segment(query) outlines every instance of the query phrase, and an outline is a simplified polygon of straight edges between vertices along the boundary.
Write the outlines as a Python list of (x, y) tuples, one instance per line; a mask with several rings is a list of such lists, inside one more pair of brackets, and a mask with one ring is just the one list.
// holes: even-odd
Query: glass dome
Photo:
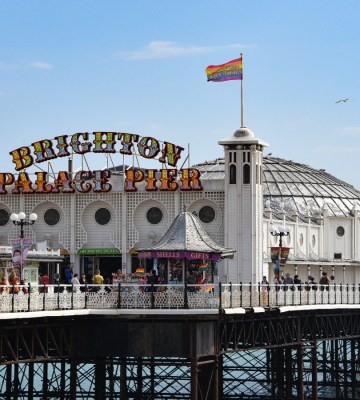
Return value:
[[(322, 215), (335, 216), (348, 216), (356, 206), (360, 204), (360, 192), (351, 185), (334, 177), (323, 169), (318, 170), (306, 165), (283, 159), (270, 156), (264, 156), (263, 161), (263, 187), (264, 207), (267, 200), (270, 200), (270, 206), (276, 219), (277, 214), (282, 212), (282, 206), (288, 218), (297, 213), (300, 219), (308, 218), (309, 217), (315, 220)], [(220, 179), (224, 179), (224, 160), (223, 158), (212, 161), (208, 161), (195, 166), (201, 173), (201, 178), (213, 180)]]

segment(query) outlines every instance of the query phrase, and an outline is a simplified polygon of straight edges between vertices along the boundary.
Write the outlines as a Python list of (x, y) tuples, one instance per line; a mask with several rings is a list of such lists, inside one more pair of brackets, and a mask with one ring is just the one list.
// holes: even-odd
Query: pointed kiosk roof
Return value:
[(223, 247), (214, 241), (207, 233), (196, 216), (189, 212), (181, 212), (175, 219), (170, 227), (161, 240), (150, 248), (144, 249), (138, 249), (138, 258), (184, 258), (192, 260), (211, 260), (216, 261), (222, 258), (231, 258), (234, 254), (234, 250)]

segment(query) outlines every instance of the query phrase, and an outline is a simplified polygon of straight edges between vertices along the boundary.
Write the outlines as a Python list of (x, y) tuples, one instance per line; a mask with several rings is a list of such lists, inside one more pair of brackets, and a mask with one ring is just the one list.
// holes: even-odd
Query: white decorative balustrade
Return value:
[(360, 305), (360, 285), (344, 285), (340, 284), (324, 285), (313, 284), (309, 285), (286, 285), (282, 284), (262, 286), (258, 284), (231, 284), (177, 285), (171, 284), (145, 285), (125, 283), (120, 285), (100, 285), (74, 286), (70, 285), (24, 286), (0, 286), (0, 313), (55, 310), (106, 309), (222, 309), (241, 308), (248, 309), (257, 307), (274, 308), (285, 306), (324, 305), (340, 304), (349, 305)]

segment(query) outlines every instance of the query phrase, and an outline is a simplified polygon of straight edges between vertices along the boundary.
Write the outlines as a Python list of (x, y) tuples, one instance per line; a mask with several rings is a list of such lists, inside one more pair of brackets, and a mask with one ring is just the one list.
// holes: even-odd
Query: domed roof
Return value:
[(223, 258), (228, 257), (232, 257), (234, 252), (233, 250), (222, 246), (215, 242), (208, 234), (203, 227), (200, 221), (196, 216), (189, 212), (184, 211), (177, 216), (168, 230), (160, 240), (149, 248), (145, 249), (138, 249), (138, 252), (145, 252), (150, 250), (157, 251), (186, 251), (198, 253), (215, 253), (222, 254)]
[[(271, 209), (275, 214), (281, 210), (283, 204), (287, 216), (298, 214), (300, 218), (307, 217), (317, 218), (324, 214), (332, 216), (343, 216), (350, 215), (355, 207), (360, 204), (360, 192), (351, 185), (334, 177), (323, 169), (315, 169), (309, 166), (292, 161), (270, 156), (264, 156), (263, 161), (263, 187), (264, 207), (267, 200), (270, 201)], [(195, 167), (201, 172), (202, 179), (224, 179), (225, 175), (224, 168), (224, 159), (221, 158), (216, 160), (199, 164)]]
[(242, 128), (237, 129), (232, 136), (223, 139), (218, 142), (220, 145), (239, 144), (245, 143), (250, 144), (258, 144), (263, 146), (267, 146), (269, 145), (260, 139), (256, 138), (254, 134), (249, 128), (245, 127), (240, 127)]

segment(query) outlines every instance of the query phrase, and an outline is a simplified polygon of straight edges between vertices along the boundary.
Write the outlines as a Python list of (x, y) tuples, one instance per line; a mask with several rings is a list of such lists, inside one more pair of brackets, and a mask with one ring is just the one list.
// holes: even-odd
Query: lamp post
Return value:
[(18, 213), (20, 214), (13, 213), (9, 216), (14, 225), (19, 226), (20, 226), (20, 250), (21, 254), (20, 269), (20, 280), (22, 279), (23, 261), (23, 246), (24, 230), (24, 226), (26, 226), (33, 225), (37, 219), (38, 218), (37, 214), (33, 213), (29, 215), (29, 221), (25, 221), (27, 215), (23, 212)]
[(272, 236), (279, 237), (279, 254), (278, 259), (276, 263), (276, 269), (274, 269), (276, 279), (278, 279), (279, 281), (281, 264), (282, 252), (282, 248), (283, 244), (282, 240), (284, 236), (288, 236), (290, 232), (289, 228), (284, 224), (284, 225), (276, 227), (271, 223), (269, 227), (269, 231)]

